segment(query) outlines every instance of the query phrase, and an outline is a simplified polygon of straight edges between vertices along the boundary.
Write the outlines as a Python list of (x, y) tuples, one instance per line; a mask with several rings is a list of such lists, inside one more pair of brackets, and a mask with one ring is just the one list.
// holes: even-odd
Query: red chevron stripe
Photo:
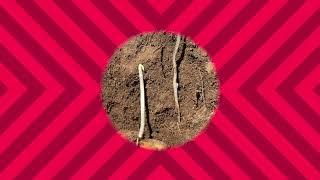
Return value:
[[(299, 96), (295, 93), (294, 89), (297, 84), (305, 77), (308, 72), (312, 71), (312, 69), (316, 66), (320, 64), (318, 59), (320, 55), (314, 54), (314, 56), (311, 56), (304, 61), (304, 63), (299, 66), (293, 73), (289, 75), (289, 77), (280, 84), (278, 90), (281, 95), (285, 98), (298, 113), (303, 116), (306, 117), (307, 122), (319, 133), (320, 133), (320, 124), (317, 123), (320, 118), (319, 114), (318, 114)], [(320, 165), (319, 168), (320, 170)]]
[(250, 39), (254, 37), (256, 33), (258, 33), (261, 29), (263, 27), (269, 22), (272, 18), (285, 4), (285, 2), (279, 1), (275, 2), (273, 1), (265, 4), (265, 6), (254, 16), (247, 23), (243, 23), (243, 27), (239, 27), (239, 32), (233, 35), (233, 37), (228, 43), (223, 46), (219, 47), (220, 48), (221, 48), (214, 56), (215, 59), (219, 59), (220, 60), (215, 62), (216, 65), (218, 70), (224, 66), (232, 57), (234, 55), (244, 46), (247, 44)]
[(125, 163), (128, 158), (135, 152), (137, 148), (132, 144), (126, 143), (118, 149), (116, 153), (107, 161), (100, 167), (99, 168), (90, 178), (95, 179), (100, 179), (104, 178), (109, 177), (124, 163)]
[(239, 13), (227, 26), (223, 28), (223, 31), (222, 31), (216, 36), (206, 45), (206, 49), (210, 49), (210, 53), (214, 55), (223, 45), (231, 39), (232, 35), (234, 35), (240, 28), (241, 27), (263, 7), (266, 2), (267, 1), (261, 0), (258, 1), (252, 1), (247, 4)]
[(2, 119), (0, 126), (0, 134), (2, 134), (22, 113), (29, 105), (33, 103), (34, 99), (37, 99), (43, 92), (44, 88), (19, 62), (8, 50), (3, 47), (1, 47), (0, 51), (2, 59), (1, 58), (1, 63), (5, 65), (19, 80), (19, 81), (23, 83), (26, 88), (25, 92), (9, 109), (4, 112), (6, 113), (1, 114), (0, 119)]
[[(261, 63), (261, 60), (257, 61), (257, 59), (262, 59), (271, 52), (268, 52), (270, 48), (263, 48), (259, 51), (261, 52), (259, 56), (258, 55), (251, 58), (252, 62), (253, 63), (248, 64), (247, 69), (239, 70), (239, 73), (236, 74), (232, 77), (236, 77), (234, 78), (235, 79), (230, 81), (230, 84), (242, 84), (241, 80), (242, 81), (246, 81), (246, 77), (242, 76), (244, 74), (249, 74), (247, 73), (248, 71), (250, 76), (250, 71), (255, 71), (255, 70), (251, 68), (257, 66), (257, 64)], [(239, 101), (238, 97), (236, 101), (235, 99), (234, 102), (238, 102), (236, 107), (241, 107), (242, 110), (243, 108), (243, 112), (251, 112), (249, 113), (253, 118), (252, 107), (251, 109), (246, 106), (245, 106), (243, 102), (239, 102)], [(295, 28), (294, 27), (290, 27), (288, 23), (286, 26), (289, 29), (283, 30), (283, 34), (279, 34), (279, 37), (286, 39), (287, 33), (288, 35), (288, 30), (294, 30)], [(277, 45), (276, 47), (277, 41), (268, 43), (269, 47), (271, 47), (275, 49), (277, 49)], [(259, 129), (265, 129), (266, 125), (259, 125), (262, 123), (258, 121), (256, 123)], [(300, 12), (305, 16), (307, 16), (303, 19), (305, 19), (310, 15), (308, 15), (303, 11), (303, 7)], [(293, 155), (292, 158), (294, 159), (292, 160), (297, 159), (297, 155)], [(282, 150), (286, 151), (285, 149), (288, 149), (286, 145), (283, 145), (284, 149)], [(295, 17), (292, 22), (296, 23), (297, 21)], [(263, 133), (267, 135), (267, 133), (271, 131), (269, 130), (268, 130)], [(301, 17), (300, 15), (299, 20), (303, 21), (302, 15)], [(234, 86), (232, 87), (227, 87), (226, 89), (234, 88)], [(279, 139), (280, 138), (274, 139), (273, 137), (275, 143), (277, 139)], [(228, 96), (230, 97), (231, 95), (229, 92)], [(302, 24), (301, 23), (296, 25), (298, 26)], [(309, 14), (313, 12), (311, 10)], [(274, 39), (278, 39), (280, 38), (272, 38)], [(268, 98), (269, 100), (272, 98)], [(289, 153), (285, 153), (283, 154), (287, 154)], [(302, 164), (299, 160), (300, 164)], [(255, 119), (253, 122), (256, 121)], [(236, 98), (231, 98), (234, 99)], [(250, 109), (249, 111), (247, 110)], [(272, 135), (271, 133), (270, 136)]]
[(29, 15), (33, 17), (34, 20), (43, 25), (42, 27), (62, 46), (65, 50), (69, 52), (72, 57), (76, 60), (83, 69), (87, 71), (91, 78), (95, 80), (96, 82), (100, 82), (100, 76), (101, 68), (78, 46), (70, 37), (66, 35), (62, 29), (58, 27), (46, 13), (34, 2), (19, 1), (19, 3), (25, 10)]
[[(168, 156), (166, 152), (154, 152), (132, 175), (128, 178), (133, 179), (144, 179), (157, 167), (159, 163), (158, 162), (162, 163), (161, 164), (170, 174), (172, 176), (176, 179), (192, 179), (190, 175), (169, 156)], [(94, 176), (93, 179), (97, 178), (100, 179), (103, 177)]]
[[(106, 18), (110, 20), (122, 33), (129, 37), (138, 33), (139, 33), (138, 29), (129, 22), (124, 15), (120, 12), (108, 1), (94, 0), (93, 2), (96, 7), (96, 8), (100, 10), (102, 14), (104, 14)], [(120, 22), (122, 23), (117, 23)]]
[(244, 10), (242, 9), (247, 6), (249, 3), (249, 1), (243, 0), (241, 1), (232, 1), (226, 5), (226, 7), (221, 11), (217, 14), (215, 18), (211, 19), (211, 21), (207, 23), (207, 24), (197, 35), (194, 39), (195, 42), (197, 42), (203, 46), (207, 45), (209, 41), (219, 33), (226, 25), (230, 23), (230, 21), (234, 19), (237, 15), (240, 15), (239, 12)]
[[(19, 135), (24, 130), (28, 127), (32, 121), (31, 120), (35, 119), (40, 113), (36, 111), (41, 111), (45, 110), (50, 103), (54, 100), (61, 91), (61, 87), (56, 83), (36, 61), (15, 41), (13, 37), (3, 30), (2, 29), (1, 34), (5, 35), (3, 39), (4, 45), (10, 50), (16, 50), (11, 52), (13, 55), (16, 51), (21, 52), (17, 56), (18, 59), (23, 59), (28, 60), (28, 63), (22, 62), (28, 69), (33, 69), (32, 73), (38, 78), (42, 84), (47, 85), (44, 87), (46, 90), (32, 105), (32, 106), (25, 110), (23, 114), (0, 136), (0, 141), (4, 143), (2, 143), (1, 150), (7, 148)], [(20, 90), (14, 91), (12, 91), (18, 93)], [(29, 121), (25, 121), (25, 119), (29, 119)], [(16, 94), (12, 96), (16, 96)]]
[[(248, 138), (239, 131), (236, 126), (233, 125), (228, 118), (224, 117), (220, 117), (220, 115), (217, 115), (217, 118), (219, 118), (219, 122), (216, 123), (217, 127), (221, 130), (223, 134), (232, 141), (236, 147), (240, 149), (246, 157), (254, 163), (267, 177), (271, 179), (277, 177), (277, 178), (282, 177), (284, 177), (283, 173), (276, 168), (272, 161), (261, 152), (259, 150), (251, 139)], [(231, 176), (234, 177), (239, 177), (237, 176)]]
[(320, 96), (320, 85), (319, 85), (315, 88), (315, 92)]
[[(319, 75), (320, 71), (319, 66), (316, 66), (312, 72), (308, 72), (308, 75), (302, 80), (300, 84), (297, 85), (295, 89), (298, 95), (305, 100), (305, 101), (313, 110), (314, 111), (319, 114), (320, 110), (319, 98), (316, 93), (315, 90), (317, 86), (320, 82), (319, 81)], [(320, 146), (318, 146), (319, 147), (320, 149)]]
[[(3, 168), (15, 158), (26, 146), (32, 142), (31, 140), (39, 134), (44, 127), (51, 122), (51, 120), (56, 116), (52, 116), (52, 114), (59, 114), (64, 108), (78, 93), (81, 88), (73, 80), (68, 78), (70, 76), (64, 72), (55, 62), (50, 55), (45, 52), (42, 47), (37, 44), (14, 20), (1, 8), (1, 14), (7, 19), (3, 23), (10, 33), (19, 40), (20, 43), (24, 45), (25, 48), (32, 52), (33, 56), (42, 61), (38, 61), (51, 73), (57, 73), (55, 77), (57, 78), (60, 83), (64, 85), (65, 89), (63, 93), (51, 104), (47, 110), (42, 112), (37, 118), (30, 126), (30, 128), (26, 129), (22, 134), (22, 135), (17, 138), (14, 143), (9, 146), (2, 154), (3, 160), (6, 164), (1, 164), (1, 168)], [(47, 61), (43, 61), (44, 58)]]
[[(227, 179), (229, 178), (223, 170), (213, 161), (207, 158), (207, 157), (204, 151), (195, 144), (190, 142), (190, 143), (187, 144), (185, 149), (184, 150), (192, 157), (194, 157), (194, 159), (208, 174), (211, 178), (223, 179)], [(142, 168), (144, 167), (140, 167), (142, 172), (143, 169)]]
[(151, 6), (160, 14), (162, 14), (171, 6), (174, 1), (172, 0), (167, 0), (159, 2), (160, 1), (154, 0), (147, 0), (150, 5)]
[[(212, 141), (215, 141), (217, 145), (226, 152), (233, 161), (237, 163), (242, 170), (249, 176), (252, 178), (266, 179), (266, 176), (262, 173), (260, 169), (259, 169), (233, 144), (217, 127), (213, 126), (209, 126), (208, 129), (207, 133), (209, 137)], [(221, 102), (221, 104), (223, 100), (222, 98)]]
[[(178, 0), (173, 2), (165, 11), (165, 12), (160, 15), (149, 3), (148, 1), (144, 0), (137, 0), (133, 1), (128, 1), (139, 11), (143, 14), (143, 16), (151, 22), (156, 29), (162, 29), (166, 27), (171, 23), (172, 19), (174, 19), (178, 17), (183, 11), (186, 8), (190, 5), (191, 1), (189, 0)], [(144, 9), (148, 9), (148, 11), (144, 11)]]
[[(90, 39), (94, 40), (96, 44), (97, 44), (106, 52), (107, 52), (111, 54), (115, 48), (115, 46), (108, 37), (103, 34), (101, 30), (96, 27), (88, 18), (88, 17), (81, 12), (72, 2), (60, 1), (56, 1), (57, 4), (73, 21), (74, 22), (90, 37)], [(78, 20), (82, 19), (81, 20), (81, 21)]]
[(111, 179), (117, 180), (118, 179), (124, 179), (129, 177), (144, 161), (150, 157), (150, 155), (154, 152), (147, 150), (143, 149), (139, 149), (133, 153), (123, 164), (122, 166), (118, 168), (118, 170), (114, 172), (110, 178)]
[(165, 179), (173, 180), (176, 178), (174, 177), (169, 173), (167, 168), (161, 165), (160, 165), (155, 168), (154, 169), (151, 174), (150, 174), (146, 177), (143, 178), (148, 179), (157, 179), (157, 177), (161, 177)]
[[(55, 177), (59, 178), (60, 177), (67, 177), (71, 176), (75, 179), (83, 178), (88, 179), (103, 165), (104, 161), (101, 161), (102, 159), (106, 161), (110, 159), (120, 148), (125, 142), (118, 134), (113, 135), (109, 140), (106, 132), (105, 134), (106, 127), (100, 131), (91, 141), (79, 154), (69, 162), (67, 166), (64, 167)], [(128, 171), (121, 171), (121, 176), (123, 177), (125, 173), (128, 173)], [(143, 161), (142, 154), (139, 160), (133, 162)], [(134, 169), (131, 163), (126, 162), (125, 164), (130, 164), (131, 169)], [(134, 158), (134, 155), (130, 156)]]
[(0, 82), (0, 96), (2, 96), (6, 93), (7, 89), (7, 88), (4, 84)]
[[(184, 10), (179, 16), (172, 20), (172, 22), (166, 28), (167, 30), (172, 31), (183, 32), (183, 30), (187, 28), (190, 24), (190, 23), (195, 22), (197, 18), (201, 16), (202, 12), (206, 9), (211, 5), (212, 1), (208, 0), (193, 0), (190, 5), (186, 8)], [(219, 10), (221, 13), (222, 8), (221, 6), (219, 9), (221, 8), (221, 10)], [(220, 3), (215, 3), (217, 7), (217, 5)], [(217, 12), (213, 12), (217, 14), (219, 13)]]
[(223, 10), (225, 6), (229, 3), (229, 0), (224, 0), (220, 1), (211, 1), (211, 3), (197, 16), (197, 20), (195, 20), (186, 27), (183, 31), (186, 35), (193, 37), (200, 32), (202, 28), (204, 28), (207, 23), (213, 18), (221, 11)]
[[(129, 26), (132, 26), (137, 29), (133, 31), (135, 32), (130, 32), (127, 34), (124, 33), (125, 30), (122, 31), (123, 34), (127, 35), (126, 38), (135, 34), (130, 35), (130, 33), (136, 33), (153, 31), (154, 29), (153, 25), (136, 9), (127, 1), (126, 2), (122, 1), (110, 1), (111, 5), (114, 6), (114, 7), (117, 12), (118, 13), (122, 14), (122, 12), (125, 12), (125, 15), (128, 22)], [(126, 28), (117, 23), (117, 19), (119, 19), (119, 18), (112, 20), (112, 15), (111, 17), (109, 16), (108, 18), (104, 18), (104, 20), (109, 20), (107, 19), (111, 18), (111, 22), (113, 22), (117, 25), (118, 24), (117, 28), (119, 30), (123, 28), (124, 29)], [(97, 9), (97, 7), (96, 6), (96, 11), (99, 13), (103, 13), (103, 10), (102, 12)], [(139, 19), (139, 21), (136, 20)]]
[(43, 168), (35, 178), (36, 179), (50, 178), (50, 179), (62, 168), (66, 166), (66, 163), (69, 163), (80, 150), (93, 138), (100, 132), (106, 129), (102, 128), (106, 125), (106, 122), (104, 112), (100, 112), (93, 120), (88, 123), (89, 124), (82, 129), (68, 144), (64, 146), (63, 150), (54, 157), (50, 162), (51, 163), (46, 164)]
[[(271, 70), (272, 66), (276, 66), (275, 62), (282, 58), (284, 58), (291, 52), (296, 48), (296, 45), (300, 44), (302, 40), (306, 38), (318, 24), (316, 20), (320, 14), (317, 12), (304, 24), (303, 28), (300, 28), (294, 35), (290, 37), (288, 41), (277, 50), (269, 59), (262, 70), (258, 70), (244, 85), (241, 91), (246, 98), (258, 108), (259, 106), (259, 111), (266, 116), (273, 117), (272, 119), (268, 118), (275, 128), (277, 128), (281, 132), (286, 132), (282, 134), (288, 139), (295, 139), (292, 142), (295, 147), (304, 154), (309, 161), (314, 165), (319, 164), (315, 158), (318, 154), (311, 148), (309, 144), (307, 144), (287, 122), (275, 111), (273, 109), (269, 104), (262, 99), (260, 95), (256, 93), (256, 87), (264, 78)], [(260, 105), (264, 105), (263, 107)], [(308, 153), (305, 152), (308, 151)]]
[(206, 179), (210, 179), (210, 176), (200, 167), (197, 164), (184, 150), (178, 149), (172, 149), (168, 151), (168, 152), (173, 159), (189, 173), (192, 177), (193, 178)]
[[(76, 5), (74, 6), (76, 6), (81, 10), (83, 14), (89, 18), (91, 22), (95, 24), (100, 30), (101, 31), (116, 45), (117, 45), (125, 41), (127, 37), (118, 30), (116, 26), (111, 23), (108, 19), (104, 18), (104, 15), (101, 13), (99, 11), (92, 3), (84, 1), (77, 1), (73, 3)], [(116, 33), (116, 37), (115, 35)]]
[(1, 96), (0, 101), (1, 99), (0, 116), (7, 110), (7, 109), (11, 107), (23, 93), (24, 91), (25, 93), (25, 86), (22, 85), (7, 68), (1, 63), (0, 65), (1, 69), (1, 75), (0, 79), (2, 85), (3, 83), (3, 88), (7, 90), (3, 92), (5, 93)]
[[(235, 162), (225, 153), (223, 148), (219, 148), (215, 143), (211, 141), (207, 134), (204, 134), (199, 136), (196, 140), (196, 145), (198, 145), (205, 153), (208, 158), (213, 161), (216, 162), (219, 167), (230, 177), (239, 177), (239, 179), (249, 179), (249, 178), (245, 172), (239, 168)], [(207, 150), (209, 149), (210, 151)]]
[[(307, 123), (305, 121), (298, 113), (288, 106), (288, 104), (275, 90), (282, 81), (287, 78), (288, 74), (290, 74), (294, 69), (297, 66), (318, 46), (319, 36), (319, 30), (314, 31), (309, 37), (309, 38), (305, 40), (303, 44), (298, 47), (296, 51), (290, 55), (288, 59), (280, 65), (278, 69), (273, 72), (273, 74), (268, 77), (260, 87), (260, 91), (259, 92), (263, 94), (264, 98), (268, 99), (273, 102), (278, 102), (275, 104), (273, 104), (274, 108), (278, 110), (285, 117), (291, 117), (289, 121), (288, 121), (308, 142), (317, 147), (320, 147), (316, 139), (319, 138), (319, 134)], [(279, 36), (283, 37), (286, 32), (285, 30), (284, 33)], [(272, 45), (274, 43), (269, 43)]]

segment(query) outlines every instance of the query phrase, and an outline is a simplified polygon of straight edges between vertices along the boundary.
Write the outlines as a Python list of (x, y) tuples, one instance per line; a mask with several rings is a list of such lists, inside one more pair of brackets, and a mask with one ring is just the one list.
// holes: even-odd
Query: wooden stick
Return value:
[(140, 101), (141, 119), (139, 131), (138, 136), (136, 143), (138, 146), (139, 144), (139, 140), (142, 139), (144, 131), (145, 123), (145, 108), (146, 110), (145, 103), (145, 91), (143, 75), (144, 67), (142, 64), (139, 64), (138, 67), (139, 72), (140, 88)]
[(179, 46), (181, 37), (179, 36), (181, 35), (177, 35), (175, 47), (173, 54), (173, 59), (172, 57), (173, 65), (173, 85), (174, 97), (176, 109), (178, 116), (178, 122), (181, 122), (180, 115), (179, 103), (178, 98), (178, 91), (177, 74), (177, 69), (176, 56)]

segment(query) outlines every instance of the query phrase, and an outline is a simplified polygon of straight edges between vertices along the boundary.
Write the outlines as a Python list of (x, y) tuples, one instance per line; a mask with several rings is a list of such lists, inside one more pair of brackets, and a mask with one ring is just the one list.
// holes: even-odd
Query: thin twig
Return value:
[(173, 84), (174, 96), (176, 109), (178, 116), (178, 122), (181, 122), (180, 117), (180, 111), (178, 97), (178, 91), (177, 74), (177, 68), (176, 55), (179, 47), (180, 39), (181, 39), (180, 35), (177, 35), (175, 47), (173, 54), (173, 59), (172, 57), (173, 65)]
[(144, 131), (145, 123), (145, 114), (146, 110), (145, 103), (145, 91), (143, 75), (144, 67), (143, 65), (139, 64), (138, 67), (139, 72), (140, 88), (140, 101), (141, 119), (140, 126), (138, 136), (136, 143), (138, 146), (139, 144), (139, 140), (142, 139)]

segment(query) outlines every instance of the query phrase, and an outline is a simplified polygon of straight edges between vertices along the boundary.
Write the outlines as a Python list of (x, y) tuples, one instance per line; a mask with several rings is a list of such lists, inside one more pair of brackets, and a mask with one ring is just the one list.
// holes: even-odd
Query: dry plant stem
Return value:
[(178, 91), (177, 74), (177, 69), (176, 56), (179, 46), (181, 37), (179, 36), (181, 35), (177, 35), (175, 47), (173, 54), (173, 59), (172, 57), (173, 65), (173, 89), (174, 93), (175, 105), (178, 116), (178, 122), (181, 122), (180, 117), (180, 112), (178, 98)]
[(144, 67), (143, 65), (139, 64), (138, 67), (139, 72), (140, 90), (140, 101), (141, 119), (140, 126), (138, 136), (136, 143), (138, 145), (139, 145), (139, 141), (143, 136), (145, 124), (145, 114), (146, 110), (145, 103), (145, 91), (143, 75)]

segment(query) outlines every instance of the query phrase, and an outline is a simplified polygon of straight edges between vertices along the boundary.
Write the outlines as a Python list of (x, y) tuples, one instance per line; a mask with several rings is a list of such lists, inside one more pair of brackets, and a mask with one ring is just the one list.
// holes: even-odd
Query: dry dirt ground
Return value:
[(131, 141), (135, 142), (137, 138), (140, 124), (140, 97), (138, 67), (139, 63), (144, 66), (144, 78), (146, 93), (146, 100), (147, 108), (146, 112), (147, 120), (143, 139), (141, 141), (142, 144), (160, 144), (161, 147), (170, 147), (180, 145), (193, 139), (209, 122), (217, 107), (219, 91), (219, 84), (215, 70), (208, 55), (188, 38), (182, 37), (176, 57), (178, 72), (178, 92), (181, 116), (181, 122), (178, 122), (175, 106), (173, 87), (173, 67), (172, 58), (177, 36), (174, 34), (163, 32), (147, 33), (139, 35), (130, 39), (115, 52), (104, 74), (102, 82), (102, 94), (103, 104), (115, 128), (123, 135)]

